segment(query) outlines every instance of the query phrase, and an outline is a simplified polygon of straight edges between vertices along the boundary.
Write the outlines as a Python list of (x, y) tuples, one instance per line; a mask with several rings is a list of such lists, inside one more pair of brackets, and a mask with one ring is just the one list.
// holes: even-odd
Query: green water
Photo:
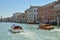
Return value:
[[(60, 40), (60, 31), (49, 30), (51, 31), (45, 30), (37, 29), (38, 27), (38, 23), (37, 25), (33, 24), (24, 24), (18, 23), (20, 24), (16, 23), (7, 23), (1, 22), (0, 25), (0, 40)], [(14, 24), (19, 25), (24, 29), (23, 32), (14, 34), (9, 32), (8, 30), (10, 29), (11, 25), (13, 25)], [(56, 28), (55, 30), (57, 30)]]

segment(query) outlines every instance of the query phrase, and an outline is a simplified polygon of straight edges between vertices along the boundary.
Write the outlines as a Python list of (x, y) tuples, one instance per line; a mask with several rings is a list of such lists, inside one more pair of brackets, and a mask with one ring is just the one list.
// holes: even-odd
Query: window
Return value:
[(37, 12), (35, 9), (34, 12)]
[(33, 9), (33, 12), (37, 12), (38, 10), (37, 9)]

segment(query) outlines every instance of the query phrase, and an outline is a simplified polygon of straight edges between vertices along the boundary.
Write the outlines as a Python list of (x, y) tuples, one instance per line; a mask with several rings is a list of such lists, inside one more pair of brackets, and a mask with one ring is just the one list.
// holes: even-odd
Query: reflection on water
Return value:
[[(36, 29), (38, 28), (38, 25), (30, 24), (23, 24), (19, 23), (21, 24), (13, 23), (0, 23), (0, 40), (60, 40), (60, 31), (57, 31), (60, 29), (55, 29), (49, 31), (47, 30)], [(19, 33), (13, 34), (8, 31), (10, 29), (11, 25), (13, 25), (14, 24), (18, 25), (23, 26), (21, 27), (25, 30), (23, 32)]]

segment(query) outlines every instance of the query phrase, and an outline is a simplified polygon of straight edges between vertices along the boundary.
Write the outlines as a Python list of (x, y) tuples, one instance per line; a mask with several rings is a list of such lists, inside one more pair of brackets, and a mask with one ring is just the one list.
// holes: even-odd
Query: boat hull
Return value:
[(19, 33), (23, 31), (22, 29), (18, 29), (18, 30), (11, 29), (12, 32)]
[(48, 24), (43, 24), (39, 25), (40, 30), (41, 29), (50, 30), (54, 29), (54, 27), (52, 25)]
[(10, 33), (14, 33), (12, 34), (23, 32), (22, 28), (21, 30), (19, 30), (10, 29), (8, 30)]

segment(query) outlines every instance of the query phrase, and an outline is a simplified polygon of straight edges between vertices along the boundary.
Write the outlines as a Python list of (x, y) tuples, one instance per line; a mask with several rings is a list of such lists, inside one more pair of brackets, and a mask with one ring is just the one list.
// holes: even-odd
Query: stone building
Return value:
[(26, 12), (26, 16), (27, 20), (26, 18), (28, 24), (29, 23), (38, 23), (38, 10), (39, 6), (30, 6), (30, 8), (26, 10), (25, 14)]
[(21, 15), (18, 15), (18, 21), (22, 23), (23, 23), (27, 22), (25, 20), (25, 13), (21, 13)]
[(54, 6), (54, 7), (56, 19), (57, 19), (58, 16), (60, 20), (60, 4), (57, 5)]
[(13, 14), (13, 21), (16, 22), (20, 22), (20, 17), (21, 19), (20, 15), (24, 13), (17, 12)]

